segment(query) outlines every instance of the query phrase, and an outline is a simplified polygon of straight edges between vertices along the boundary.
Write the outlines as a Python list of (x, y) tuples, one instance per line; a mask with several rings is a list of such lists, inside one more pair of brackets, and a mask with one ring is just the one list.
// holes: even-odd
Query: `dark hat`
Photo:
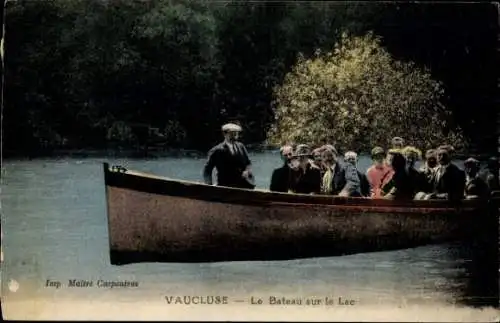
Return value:
[(384, 149), (381, 147), (378, 146), (374, 147), (371, 151), (371, 155), (372, 157), (378, 155), (384, 155), (385, 153)]
[(239, 124), (231, 123), (227, 123), (222, 126), (222, 131), (225, 132), (231, 131), (234, 132), (241, 132), (242, 130), (241, 126), (237, 125)]
[(297, 145), (296, 149), (293, 155), (293, 157), (297, 157), (308, 156), (308, 157), (312, 156), (311, 150), (309, 146), (305, 144), (301, 144)]

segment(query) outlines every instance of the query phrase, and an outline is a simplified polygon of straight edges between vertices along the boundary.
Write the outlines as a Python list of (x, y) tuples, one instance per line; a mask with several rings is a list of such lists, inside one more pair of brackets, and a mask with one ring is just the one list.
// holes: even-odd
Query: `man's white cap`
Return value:
[(232, 123), (227, 123), (222, 126), (222, 130), (223, 132), (230, 131), (238, 132), (242, 131), (241, 125), (240, 127), (239, 125)]

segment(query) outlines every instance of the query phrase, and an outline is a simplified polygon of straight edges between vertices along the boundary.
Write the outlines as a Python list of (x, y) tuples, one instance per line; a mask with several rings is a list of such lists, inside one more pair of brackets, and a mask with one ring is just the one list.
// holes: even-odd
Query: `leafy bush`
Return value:
[(467, 144), (460, 128), (451, 129), (451, 114), (443, 105), (444, 91), (441, 83), (432, 79), (429, 71), (419, 68), (414, 64), (394, 60), (382, 46), (379, 38), (370, 33), (361, 37), (351, 37), (343, 33), (339, 42), (334, 46), (333, 51), (326, 53), (316, 52), (312, 58), (308, 59), (300, 55), (297, 64), (285, 77), (283, 84), (274, 88), (274, 97), (275, 121), (268, 134), (268, 142), (279, 145), (289, 142), (319, 144), (327, 142), (335, 143), (342, 149), (354, 149), (367, 151), (374, 146), (388, 144), (393, 136), (403, 136), (407, 143), (425, 149), (445, 143), (453, 144), (457, 150), (465, 148)]

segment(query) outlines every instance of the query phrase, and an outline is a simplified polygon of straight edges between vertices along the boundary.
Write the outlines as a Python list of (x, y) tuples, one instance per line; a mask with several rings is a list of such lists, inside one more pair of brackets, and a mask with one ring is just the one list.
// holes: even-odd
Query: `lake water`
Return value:
[[(266, 299), (270, 296), (305, 297), (345, 297), (355, 300), (356, 304), (352, 317), (359, 320), (363, 311), (372, 308), (374, 313), (401, 310), (409, 315), (397, 314), (396, 319), (413, 320), (416, 315), (422, 315), (422, 308), (436, 309), (436, 313), (446, 313), (445, 309), (452, 309), (444, 321), (471, 320), (480, 314), (498, 317), (498, 311), (486, 307), (498, 304), (494, 288), (498, 283), (493, 274), (498, 271), (494, 264), (477, 259), (471, 249), (457, 244), (434, 245), (398, 251), (371, 253), (337, 257), (282, 261), (191, 264), (144, 263), (113, 267), (109, 261), (106, 209), (102, 162), (121, 165), (127, 168), (174, 178), (200, 181), (204, 158), (188, 157), (167, 157), (154, 159), (72, 158), (22, 160), (5, 160), (2, 178), (2, 222), (4, 261), (2, 265), (2, 291), (3, 313), (16, 316), (23, 312), (29, 318), (55, 317), (60, 318), (92, 318), (93, 311), (105, 318), (135, 319), (134, 304), (157, 304), (166, 295), (224, 295), (244, 299), (254, 296)], [(106, 280), (133, 280), (139, 282), (139, 288), (125, 289), (85, 288), (52, 288), (44, 286), (48, 279), (67, 283), (69, 279)], [(278, 152), (251, 153), (256, 182), (259, 187), (267, 188), (272, 169), (281, 165)], [(131, 304), (125, 309), (121, 308), (113, 317), (108, 311), (114, 304)], [(289, 315), (298, 308), (274, 307)], [(360, 168), (365, 169), (369, 164), (368, 158), (360, 158)], [(376, 320), (376, 315), (366, 314), (368, 320)], [(244, 307), (250, 319), (255, 313)], [(68, 304), (62, 311), (58, 304), (64, 303)], [(163, 306), (150, 311), (165, 311)], [(150, 318), (143, 312), (139, 318)], [(427, 319), (433, 321), (439, 320), (433, 316)], [(283, 316), (281, 320), (295, 318)]]

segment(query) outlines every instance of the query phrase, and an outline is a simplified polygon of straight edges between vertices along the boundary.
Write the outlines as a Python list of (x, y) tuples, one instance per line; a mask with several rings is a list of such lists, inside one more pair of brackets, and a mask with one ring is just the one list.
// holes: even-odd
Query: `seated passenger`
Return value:
[(425, 157), (426, 158), (425, 163), (420, 169), (420, 171), (424, 176), (425, 180), (424, 185), (425, 186), (420, 188), (421, 191), (424, 192), (430, 193), (432, 189), (432, 181), (437, 164), (437, 157), (436, 150), (432, 149), (431, 149), (426, 152)]
[(491, 157), (488, 161), (487, 165), (487, 169), (483, 172), (482, 173), (480, 177), (486, 182), (488, 186), (491, 191), (499, 191), (500, 189), (500, 165), (498, 159), (495, 157)]
[(490, 191), (485, 181), (478, 176), (478, 172), (480, 168), (480, 164), (479, 161), (473, 158), (468, 158), (464, 163), (465, 170), (466, 176), (465, 193), (466, 199), (476, 199), (480, 198), (483, 199), (487, 199), (490, 195)]
[(293, 147), (290, 145), (286, 145), (280, 148), (280, 154), (283, 162), (282, 166), (273, 170), (272, 177), (271, 175), (270, 191), (283, 192), (287, 192), (289, 187), (290, 174), (291, 170), (289, 166), (289, 163), (293, 154)]
[(320, 169), (321, 175), (322, 177), (324, 173), (324, 172), (322, 160), (322, 156), (323, 146), (321, 147), (315, 148), (312, 152), (312, 161), (313, 165)]
[(413, 146), (405, 146), (401, 151), (406, 161), (406, 166), (407, 170), (412, 169), (412, 168), (416, 170), (415, 167), (416, 162), (422, 158), (422, 154), (420, 150), (417, 148)]
[(354, 151), (349, 151), (345, 153), (344, 160), (345, 164), (344, 168), (345, 176), (345, 184), (338, 196), (363, 197), (369, 196), (370, 192), (370, 186), (368, 181), (365, 175), (358, 171), (357, 166), (357, 155)]
[(385, 164), (390, 167), (392, 167), (392, 159), (394, 155), (394, 154), (398, 153), (402, 153), (400, 148), (398, 149), (392, 148), (388, 150), (386, 155)]
[(437, 150), (437, 159), (439, 166), (437, 166), (432, 182), (432, 192), (424, 196), (424, 199), (446, 199), (452, 201), (457, 201), (463, 199), (465, 187), (465, 173), (459, 168), (451, 162), (449, 148), (445, 146), (440, 146)]
[(399, 153), (401, 153), (401, 149), (398, 149), (392, 148), (387, 151), (386, 158), (384, 161), (385, 165), (390, 169), (390, 173), (387, 176), (385, 180), (386, 183), (390, 182), (389, 181), (392, 177), (394, 173), (394, 171), (392, 168), (392, 161), (394, 154)]
[(337, 159), (337, 153), (335, 149), (325, 148), (322, 153), (323, 167), (326, 170), (322, 178), (322, 193), (324, 194), (337, 195), (344, 188), (345, 184), (345, 171), (343, 167), (339, 163)]
[(403, 155), (406, 160), (406, 170), (409, 176), (411, 181), (415, 184), (415, 189), (418, 191), (426, 189), (426, 179), (423, 173), (419, 172), (415, 167), (416, 162), (421, 159), (422, 155), (420, 150), (413, 146), (406, 146), (402, 151)]
[(378, 198), (382, 197), (381, 192), (382, 186), (386, 184), (390, 179), (392, 175), (392, 168), (384, 162), (385, 153), (383, 148), (379, 147), (374, 147), (371, 152), (371, 156), (373, 161), (373, 165), (368, 168), (366, 175), (368, 181), (370, 185), (370, 196), (373, 198)]
[(297, 146), (292, 158), (291, 163), (292, 172), (291, 170), (291, 178), (289, 186), (289, 190), (290, 192), (306, 194), (316, 193), (320, 193), (321, 189), (321, 177), (319, 168), (313, 165), (312, 161), (309, 159), (313, 156), (308, 145), (302, 144)]
[(393, 154), (392, 161), (391, 165), (394, 172), (391, 179), (388, 183), (383, 186), (381, 191), (384, 198), (389, 199), (413, 199), (415, 192), (415, 185), (406, 169), (406, 160), (402, 154), (397, 152)]

